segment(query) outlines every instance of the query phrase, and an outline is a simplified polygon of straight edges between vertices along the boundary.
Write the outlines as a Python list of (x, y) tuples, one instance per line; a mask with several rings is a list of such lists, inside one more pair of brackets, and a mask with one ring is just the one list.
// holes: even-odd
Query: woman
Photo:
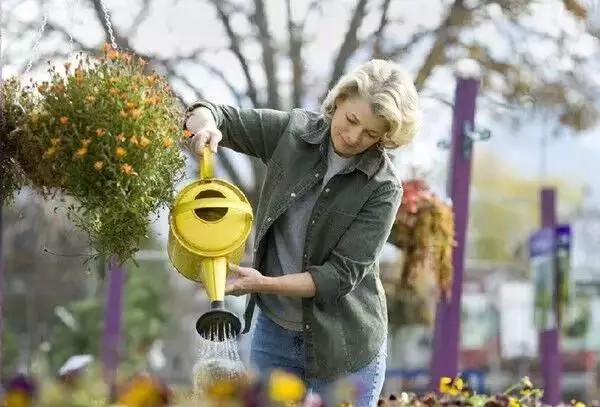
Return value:
[(198, 154), (207, 143), (215, 153), (218, 144), (261, 159), (268, 167), (257, 210), (253, 268), (231, 265), (231, 270), (238, 277), (227, 286), (226, 293), (234, 295), (252, 294), (245, 315), (245, 333), (249, 328), (255, 304), (260, 308), (251, 347), (251, 364), (262, 373), (279, 367), (301, 376), (315, 392), (326, 395), (336, 379), (353, 377), (367, 385), (356, 406), (371, 406), (376, 403), (383, 384), (386, 362), (387, 314), (385, 295), (379, 276), (378, 258), (391, 229), (402, 195), (401, 184), (385, 149), (392, 149), (410, 142), (417, 130), (419, 119), (418, 95), (408, 73), (389, 61), (371, 60), (341, 78), (323, 102), (321, 115), (296, 108), (288, 112), (263, 109), (239, 109), (202, 101), (190, 106), (185, 127), (193, 133), (189, 147)]

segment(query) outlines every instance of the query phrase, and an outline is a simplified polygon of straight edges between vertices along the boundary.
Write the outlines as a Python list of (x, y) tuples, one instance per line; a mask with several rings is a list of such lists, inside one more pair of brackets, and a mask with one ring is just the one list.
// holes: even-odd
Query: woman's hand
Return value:
[(243, 267), (233, 264), (229, 264), (229, 269), (235, 277), (226, 284), (225, 294), (238, 296), (253, 293), (266, 293), (277, 294), (295, 297), (314, 297), (316, 293), (316, 287), (313, 279), (309, 272), (295, 273), (274, 277), (265, 276), (255, 269), (248, 267)]
[(186, 128), (195, 135), (191, 139), (190, 146), (190, 150), (195, 154), (201, 155), (204, 146), (209, 145), (212, 151), (216, 153), (218, 144), (222, 138), (222, 134), (216, 124), (211, 112), (205, 108), (201, 107), (194, 110), (186, 120)]
[(229, 269), (234, 278), (226, 284), (225, 293), (230, 295), (239, 296), (251, 293), (259, 292), (263, 289), (264, 283), (267, 278), (254, 268), (244, 267), (229, 263)]

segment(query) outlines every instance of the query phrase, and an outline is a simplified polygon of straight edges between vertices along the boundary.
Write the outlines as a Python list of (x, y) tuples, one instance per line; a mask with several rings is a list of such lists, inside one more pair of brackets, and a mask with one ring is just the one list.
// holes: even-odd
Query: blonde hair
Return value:
[(374, 114), (384, 118), (389, 123), (389, 130), (381, 139), (380, 143), (382, 147), (392, 149), (408, 144), (414, 137), (418, 131), (420, 120), (419, 98), (416, 89), (408, 72), (398, 65), (390, 61), (373, 59), (361, 65), (353, 71), (341, 77), (336, 84), (328, 93), (321, 107), (322, 113), (331, 120), (336, 109), (336, 103), (357, 96), (366, 99), (370, 104)]

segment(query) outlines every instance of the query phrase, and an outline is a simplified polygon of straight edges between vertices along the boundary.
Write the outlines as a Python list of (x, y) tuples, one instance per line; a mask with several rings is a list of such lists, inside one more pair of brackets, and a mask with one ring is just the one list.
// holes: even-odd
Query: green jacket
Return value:
[[(334, 176), (324, 188), (315, 204), (306, 236), (303, 271), (308, 271), (312, 275), (316, 288), (316, 296), (302, 300), (304, 326), (305, 372), (308, 379), (334, 379), (358, 370), (373, 360), (387, 335), (387, 311), (385, 295), (379, 274), (378, 258), (384, 244), (390, 233), (402, 195), (401, 184), (389, 156), (374, 146), (365, 152), (349, 171)], [(263, 265), (266, 237), (272, 225), (290, 206), (292, 201), (322, 181), (326, 169), (330, 122), (321, 115), (296, 108), (288, 112), (263, 109), (241, 109), (202, 101), (191, 106), (189, 110), (203, 105), (211, 111), (223, 136), (220, 145), (259, 158), (268, 166), (255, 217), (254, 267), (260, 271)], [(245, 313), (245, 333), (249, 329), (256, 298), (252, 296)]]

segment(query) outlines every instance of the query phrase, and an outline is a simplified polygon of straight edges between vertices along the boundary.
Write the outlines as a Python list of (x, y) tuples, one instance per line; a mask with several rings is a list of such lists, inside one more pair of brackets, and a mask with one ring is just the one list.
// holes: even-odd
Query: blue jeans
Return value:
[(335, 395), (335, 386), (342, 380), (348, 380), (356, 385), (355, 399), (351, 400), (355, 407), (369, 407), (376, 406), (385, 380), (387, 340), (383, 343), (382, 348), (372, 362), (359, 370), (345, 377), (330, 381), (310, 379), (306, 380), (304, 369), (303, 337), (301, 332), (287, 330), (270, 320), (264, 313), (260, 312), (257, 317), (254, 334), (252, 339), (250, 357), (251, 367), (264, 377), (268, 376), (273, 369), (281, 369), (294, 374), (305, 381), (310, 390), (320, 395), (329, 407), (337, 401)]

